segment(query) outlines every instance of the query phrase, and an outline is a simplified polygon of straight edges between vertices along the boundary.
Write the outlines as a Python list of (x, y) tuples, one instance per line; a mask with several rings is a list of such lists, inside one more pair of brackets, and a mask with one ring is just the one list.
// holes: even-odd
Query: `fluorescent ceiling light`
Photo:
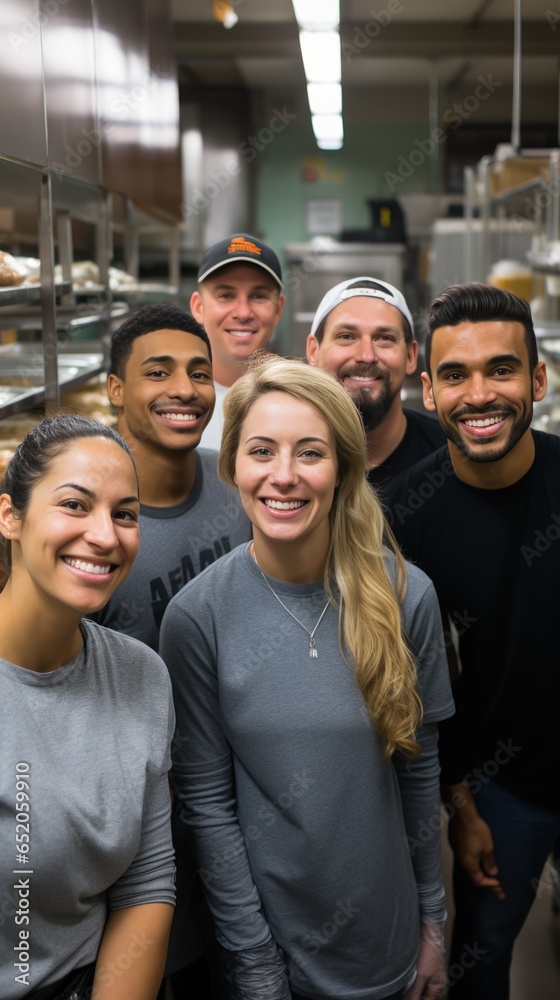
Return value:
[(316, 84), (312, 83), (307, 85), (308, 98), (311, 114), (340, 114), (342, 111), (342, 90), (340, 84)]
[(320, 31), (301, 31), (300, 36), (300, 42), (305, 73), (308, 83), (338, 83), (341, 79), (341, 60), (340, 37), (337, 31), (324, 32)]
[(319, 149), (326, 150), (337, 150), (342, 148), (343, 144), (343, 140), (316, 140), (317, 146)]
[(292, 0), (296, 19), (299, 25), (305, 28), (333, 28), (338, 26), (340, 21), (340, 0)]
[(317, 140), (343, 140), (343, 123), (341, 115), (324, 115), (312, 115), (311, 120), (314, 133)]

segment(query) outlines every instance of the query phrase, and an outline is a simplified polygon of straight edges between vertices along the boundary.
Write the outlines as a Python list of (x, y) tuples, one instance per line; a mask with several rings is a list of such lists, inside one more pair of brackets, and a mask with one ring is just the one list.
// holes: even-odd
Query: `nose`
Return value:
[(276, 485), (283, 490), (295, 484), (298, 479), (293, 456), (287, 453), (279, 453), (276, 457), (270, 470), (269, 477), (272, 485)]
[(111, 511), (107, 509), (97, 509), (90, 512), (84, 534), (85, 540), (94, 548), (103, 550), (107, 552), (112, 550), (120, 544), (116, 533), (115, 526)]
[(355, 360), (364, 363), (371, 364), (377, 361), (377, 355), (375, 343), (370, 337), (362, 337), (356, 346), (355, 356)]
[(247, 294), (239, 293), (236, 298), (234, 303), (233, 314), (234, 318), (245, 322), (251, 318), (253, 311), (253, 305), (251, 300)]
[(497, 397), (497, 393), (490, 380), (488, 380), (482, 372), (474, 372), (468, 380), (464, 397), (464, 402), (476, 407), (479, 409), (493, 402)]
[(166, 387), (167, 395), (171, 398), (179, 398), (183, 400), (189, 400), (198, 396), (198, 388), (196, 383), (190, 377), (186, 371), (176, 373), (173, 378), (168, 381)]

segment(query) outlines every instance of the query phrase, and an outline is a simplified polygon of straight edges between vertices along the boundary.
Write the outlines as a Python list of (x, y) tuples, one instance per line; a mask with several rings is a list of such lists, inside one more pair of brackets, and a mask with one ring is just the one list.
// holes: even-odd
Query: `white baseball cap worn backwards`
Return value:
[(413, 333), (414, 331), (413, 320), (405, 299), (401, 292), (389, 283), (371, 277), (364, 276), (345, 280), (328, 291), (321, 301), (314, 317), (310, 332), (314, 337), (322, 322), (331, 311), (347, 299), (357, 296), (364, 296), (380, 299), (395, 307), (407, 320)]

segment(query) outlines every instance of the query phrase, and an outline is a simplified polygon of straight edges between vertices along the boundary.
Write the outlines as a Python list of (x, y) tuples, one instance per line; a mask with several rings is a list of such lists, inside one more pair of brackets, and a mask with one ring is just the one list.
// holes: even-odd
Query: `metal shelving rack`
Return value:
[[(40, 282), (0, 288), (0, 328), (21, 332), (40, 331), (40, 340), (4, 344), (0, 350), (0, 419), (41, 405), (59, 405), (61, 389), (69, 389), (102, 372), (110, 343), (111, 320), (128, 312), (126, 305), (113, 306), (108, 280), (110, 253), (110, 196), (89, 183), (66, 179), (58, 185), (53, 195), (53, 184), (58, 182), (43, 168), (0, 155), (0, 180), (10, 192), (10, 199), (16, 209), (36, 206), (38, 255), (41, 262)], [(71, 280), (73, 215), (96, 226), (96, 244), (101, 276), (100, 299), (90, 308), (77, 307)], [(72, 332), (87, 325), (98, 326), (99, 340), (86, 343), (71, 341)], [(54, 281), (54, 238), (55, 228), (63, 276), (61, 281)], [(61, 344), (58, 337), (61, 332), (66, 333), (66, 342)]]

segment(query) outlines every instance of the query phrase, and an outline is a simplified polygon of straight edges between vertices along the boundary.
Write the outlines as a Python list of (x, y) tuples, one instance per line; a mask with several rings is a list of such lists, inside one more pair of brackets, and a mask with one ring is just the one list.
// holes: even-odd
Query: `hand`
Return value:
[(429, 923), (422, 923), (420, 929), (421, 941), (419, 954), (416, 967), (416, 977), (413, 983), (405, 995), (405, 1000), (435, 1000), (443, 994), (446, 986), (446, 979), (444, 955), (443, 924)]
[(460, 816), (459, 811), (449, 820), (449, 842), (456, 857), (466, 870), (472, 880), (477, 886), (489, 888), (500, 899), (505, 899), (505, 893), (498, 878), (498, 868), (495, 860), (492, 835), (490, 829), (486, 823), (478, 814), (471, 816), (466, 820)]

